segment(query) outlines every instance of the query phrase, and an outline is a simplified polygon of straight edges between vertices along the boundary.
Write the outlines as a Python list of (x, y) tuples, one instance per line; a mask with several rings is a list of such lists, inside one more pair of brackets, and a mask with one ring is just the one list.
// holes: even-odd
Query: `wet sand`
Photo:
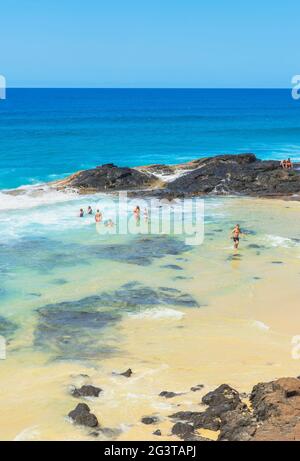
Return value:
[[(45, 351), (35, 351), (31, 346), (36, 319), (30, 315), (25, 322), (22, 334), (9, 344), (7, 360), (0, 362), (1, 377), (0, 386), (1, 403), (0, 424), (1, 440), (92, 440), (91, 430), (74, 426), (65, 416), (81, 401), (86, 401), (103, 427), (115, 430), (110, 436), (103, 434), (95, 439), (144, 440), (176, 440), (170, 433), (172, 423), (167, 416), (179, 410), (201, 410), (201, 396), (221, 383), (228, 383), (242, 392), (249, 392), (254, 384), (284, 376), (299, 376), (299, 361), (292, 358), (291, 338), (300, 333), (300, 312), (298, 308), (300, 291), (300, 246), (296, 239), (300, 237), (299, 213), (300, 204), (275, 200), (229, 199), (215, 212), (220, 214), (218, 222), (206, 224), (206, 242), (181, 259), (167, 256), (144, 268), (113, 262), (108, 268), (118, 274), (113, 281), (101, 274), (101, 283), (106, 289), (134, 279), (152, 286), (171, 286), (190, 294), (198, 301), (199, 307), (160, 306), (132, 314), (126, 314), (106, 336), (106, 344), (118, 345), (118, 353), (104, 357), (96, 363), (58, 362)], [(71, 287), (60, 286), (55, 294), (48, 295), (53, 301), (70, 297), (81, 297), (98, 289), (97, 272), (91, 277), (92, 268), (86, 266), (81, 273), (81, 281), (90, 280), (78, 286), (75, 296)], [(87, 383), (98, 386), (104, 390), (97, 399), (76, 399), (70, 395), (70, 386)], [(241, 227), (253, 231), (243, 237), (237, 255), (233, 252), (229, 232), (234, 222), (240, 222)], [(140, 422), (141, 417), (155, 415), (161, 419), (156, 425), (145, 425)], [(182, 394), (168, 400), (159, 396), (160, 391), (175, 391)], [(134, 373), (129, 379), (112, 373), (121, 372), (130, 367)], [(183, 270), (162, 269), (162, 265), (176, 263)], [(198, 384), (204, 384), (202, 391), (192, 392), (189, 388)], [(151, 435), (159, 427), (163, 437)], [(206, 431), (202, 435), (216, 437)], [(44, 302), (35, 300), (35, 305)]]

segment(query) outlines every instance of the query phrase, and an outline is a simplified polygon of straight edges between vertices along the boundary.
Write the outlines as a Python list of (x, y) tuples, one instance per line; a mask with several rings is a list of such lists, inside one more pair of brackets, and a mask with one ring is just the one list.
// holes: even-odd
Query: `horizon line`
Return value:
[(291, 90), (293, 87), (116, 87), (100, 87), (78, 86), (23, 86), (7, 86), (6, 88), (7, 90), (12, 89), (85, 89), (90, 90), (94, 89), (109, 90)]

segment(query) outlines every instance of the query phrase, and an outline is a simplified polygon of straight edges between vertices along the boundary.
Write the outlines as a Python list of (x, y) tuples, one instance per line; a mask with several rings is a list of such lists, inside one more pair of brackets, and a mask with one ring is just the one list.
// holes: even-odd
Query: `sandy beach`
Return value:
[[(7, 348), (7, 359), (1, 362), (1, 381), (0, 386), (2, 409), (0, 417), (1, 437), (6, 440), (90, 440), (92, 431), (72, 424), (67, 415), (79, 401), (86, 401), (105, 429), (95, 440), (155, 440), (154, 430), (160, 428), (164, 440), (177, 440), (171, 433), (172, 422), (167, 416), (182, 408), (199, 411), (201, 396), (222, 383), (226, 383), (247, 394), (258, 381), (267, 381), (283, 376), (297, 376), (299, 372), (299, 361), (292, 357), (292, 337), (299, 334), (298, 327), (300, 314), (298, 309), (300, 265), (299, 224), (297, 219), (300, 203), (287, 201), (230, 197), (206, 200), (205, 240), (203, 244), (176, 255), (167, 254), (145, 266), (96, 257), (80, 268), (55, 266), (47, 273), (29, 267), (11, 280), (8, 276), (5, 283), (19, 286), (17, 297), (11, 300), (10, 319), (19, 325)], [(64, 347), (57, 336), (52, 337), (42, 324), (38, 314), (40, 308), (47, 305), (58, 306), (61, 301), (70, 302), (103, 292), (111, 293), (105, 309), (109, 311), (109, 300), (120, 296), (118, 289), (129, 282), (159, 290), (160, 286), (188, 294), (198, 305), (189, 307), (178, 306), (163, 302), (137, 310), (118, 307), (119, 318), (116, 323), (109, 323), (99, 332), (91, 330), (91, 336), (71, 343), (74, 354), (63, 356)], [(104, 390), (98, 398), (76, 399), (70, 395), (73, 386), (92, 384)], [(231, 229), (236, 222), (249, 232), (242, 237), (239, 250), (235, 254), (229, 237)], [(86, 338), (91, 344), (100, 338), (105, 348), (84, 358), (81, 348)], [(91, 238), (94, 224), (72, 235), (72, 239)], [(156, 416), (160, 420), (152, 426), (141, 423), (142, 416)], [(48, 284), (63, 278), (69, 283), (56, 284), (54, 292), (47, 290)], [(163, 391), (172, 391), (181, 395), (168, 399), (158, 395)], [(134, 371), (130, 378), (116, 375), (129, 367)], [(42, 261), (47, 247), (38, 248), (38, 261)], [(194, 393), (190, 388), (199, 384), (204, 388)], [(206, 437), (216, 438), (216, 434), (201, 431)], [(88, 334), (89, 328), (82, 330), (83, 336)], [(63, 239), (71, 239), (68, 232)], [(41, 296), (27, 295), (34, 292)], [(52, 330), (58, 323), (51, 323)], [(32, 275), (35, 270), (34, 287)]]

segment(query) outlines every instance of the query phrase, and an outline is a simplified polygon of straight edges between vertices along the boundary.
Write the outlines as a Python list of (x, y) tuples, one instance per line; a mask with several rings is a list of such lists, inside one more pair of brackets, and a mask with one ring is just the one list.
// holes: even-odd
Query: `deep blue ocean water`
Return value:
[(136, 89), (7, 89), (7, 100), (0, 100), (0, 189), (9, 188), (56, 179), (79, 169), (91, 167), (108, 162), (131, 166), (153, 163), (176, 163), (200, 157), (224, 153), (255, 152), (260, 159), (289, 157), (300, 160), (300, 102), (292, 99), (290, 90)]

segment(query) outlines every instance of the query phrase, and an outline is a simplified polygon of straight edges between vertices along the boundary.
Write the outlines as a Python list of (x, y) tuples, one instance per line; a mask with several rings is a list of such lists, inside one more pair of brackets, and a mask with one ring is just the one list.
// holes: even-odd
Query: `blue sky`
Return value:
[(0, 53), (0, 73), (6, 77), (8, 86), (27, 87), (228, 87), (290, 87), (292, 75), (300, 73), (299, 29), (300, 2), (293, 0), (279, 1), (253, 0), (247, 2), (231, 0), (159, 0), (84, 0), (9, 0), (1, 4)]

